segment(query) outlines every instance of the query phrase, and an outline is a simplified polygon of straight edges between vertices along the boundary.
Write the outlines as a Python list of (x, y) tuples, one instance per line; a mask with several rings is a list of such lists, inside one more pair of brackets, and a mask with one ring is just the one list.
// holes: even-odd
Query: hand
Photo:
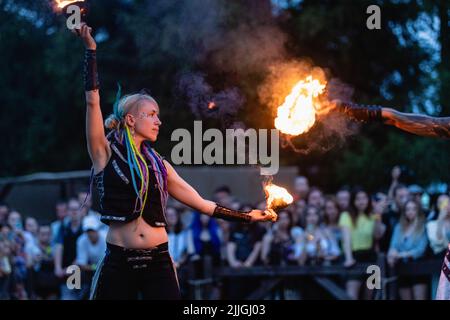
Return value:
[(55, 272), (54, 270), (56, 277), (61, 278), (63, 278), (65, 275), (64, 269), (57, 267), (55, 267)]
[(352, 259), (346, 260), (343, 265), (344, 265), (345, 268), (348, 268), (353, 266), (356, 262), (353, 258)]
[(241, 261), (235, 260), (237, 261), (235, 261), (230, 264), (232, 266), (230, 267), (237, 268), (242, 267), (243, 265)]
[(92, 50), (96, 50), (96, 43), (94, 39), (91, 34), (92, 30), (86, 23), (82, 23), (81, 28), (79, 31), (80, 36), (83, 41), (86, 48), (87, 49)]
[(248, 268), (252, 266), (252, 264), (251, 263), (246, 261), (243, 265), (243, 266)]
[(274, 210), (269, 209), (264, 211), (260, 210), (253, 210), (248, 214), (250, 215), (252, 219), (251, 220), (252, 222), (261, 221), (270, 221), (275, 222), (277, 219), (277, 215)]

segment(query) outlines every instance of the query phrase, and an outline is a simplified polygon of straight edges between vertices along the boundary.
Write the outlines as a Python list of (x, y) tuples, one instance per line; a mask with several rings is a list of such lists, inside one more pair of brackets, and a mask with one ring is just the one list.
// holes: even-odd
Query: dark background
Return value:
[[(177, 128), (191, 128), (194, 119), (203, 119), (208, 126), (221, 127), (239, 121), (246, 127), (273, 128), (273, 110), (259, 97), (270, 65), (276, 61), (293, 60), (307, 61), (326, 70), (328, 75), (345, 83), (353, 91), (352, 100), (362, 103), (393, 106), (399, 110), (450, 116), (449, 1), (332, 0), (328, 1), (210, 0), (173, 1), (169, 0), (92, 0), (88, 20), (97, 37), (103, 115), (111, 114), (117, 82), (121, 82), (124, 92), (134, 92), (146, 88), (160, 104), (163, 126), (156, 148), (168, 157), (173, 144), (170, 140), (171, 132)], [(86, 150), (84, 124), (85, 111), (82, 74), (83, 44), (66, 28), (63, 16), (54, 14), (48, 0), (0, 0), (0, 100), (1, 138), (0, 177), (9, 177), (44, 171), (87, 170), (91, 165)], [(330, 191), (343, 184), (360, 184), (372, 191), (389, 184), (391, 166), (399, 164), (405, 167), (404, 180), (424, 185), (450, 181), (450, 149), (447, 141), (416, 137), (392, 128), (373, 124), (364, 126), (327, 151), (313, 151), (300, 155), (287, 148), (281, 152), (281, 164), (299, 166), (300, 172), (309, 176), (312, 184)], [(202, 92), (225, 92), (224, 112), (213, 115), (195, 109)], [(366, 26), (366, 8), (373, 3), (381, 7), (382, 30), (369, 30)], [(187, 76), (203, 82), (188, 90), (181, 85)], [(304, 136), (304, 142), (314, 141), (317, 129)]]

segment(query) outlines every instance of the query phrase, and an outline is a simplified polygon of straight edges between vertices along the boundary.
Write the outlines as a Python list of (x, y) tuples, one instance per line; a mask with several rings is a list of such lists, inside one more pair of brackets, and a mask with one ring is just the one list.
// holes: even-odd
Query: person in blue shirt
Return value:
[[(388, 254), (388, 262), (391, 267), (395, 267), (396, 265), (410, 261), (419, 259), (424, 256), (426, 250), (428, 245), (428, 241), (425, 229), (425, 216), (421, 210), (421, 206), (413, 200), (408, 200), (405, 204), (401, 211), (400, 221), (395, 226)], [(405, 300), (421, 300), (426, 299), (427, 287), (427, 283), (429, 279), (425, 276), (399, 276), (398, 283), (400, 299)]]

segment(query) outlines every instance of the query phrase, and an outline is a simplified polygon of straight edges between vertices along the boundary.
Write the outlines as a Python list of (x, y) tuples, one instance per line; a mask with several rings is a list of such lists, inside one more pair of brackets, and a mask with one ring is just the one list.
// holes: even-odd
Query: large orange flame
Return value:
[(268, 210), (269, 209), (273, 209), (273, 210), (285, 208), (286, 207), (293, 202), (293, 198), (291, 194), (284, 188), (270, 183), (264, 187), (264, 191), (265, 191), (267, 197), (266, 202)]
[(308, 76), (307, 78), (298, 82), (293, 88), (290, 94), (286, 97), (284, 102), (277, 110), (277, 117), (275, 120), (275, 127), (283, 133), (295, 136), (306, 132), (314, 125), (316, 118), (316, 112), (320, 107), (315, 99), (324, 91), (326, 84), (319, 81), (311, 76)]

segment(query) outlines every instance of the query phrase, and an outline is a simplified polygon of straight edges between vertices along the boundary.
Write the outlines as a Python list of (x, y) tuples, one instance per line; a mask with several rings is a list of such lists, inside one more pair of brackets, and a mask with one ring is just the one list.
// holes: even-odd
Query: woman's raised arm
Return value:
[(108, 142), (105, 136), (103, 121), (100, 105), (99, 84), (96, 56), (96, 43), (91, 34), (92, 29), (85, 24), (83, 24), (80, 31), (80, 35), (86, 48), (84, 66), (84, 78), (86, 101), (87, 108), (86, 117), (86, 131), (88, 151), (94, 167), (94, 170), (97, 172), (104, 168), (108, 159), (109, 154), (108, 147)]

